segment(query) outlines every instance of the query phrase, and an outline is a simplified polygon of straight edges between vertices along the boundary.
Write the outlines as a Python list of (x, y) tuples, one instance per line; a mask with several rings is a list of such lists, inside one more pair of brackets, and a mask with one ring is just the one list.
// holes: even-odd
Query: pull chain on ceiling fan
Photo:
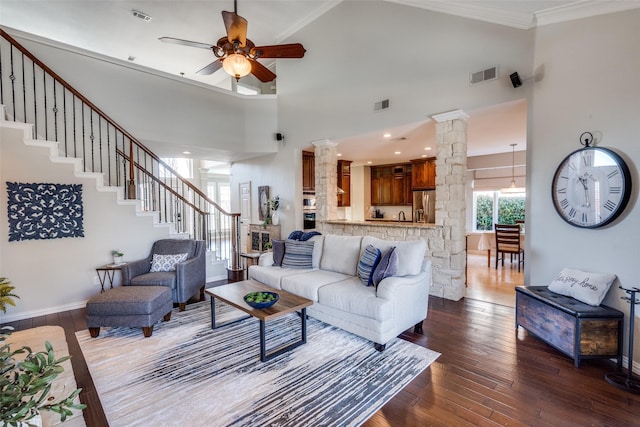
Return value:
[(250, 40), (246, 38), (248, 23), (246, 19), (237, 14), (237, 0), (234, 0), (234, 12), (222, 11), (222, 15), (226, 30), (227, 36), (219, 39), (215, 45), (168, 37), (158, 38), (162, 42), (212, 50), (218, 59), (196, 72), (201, 75), (210, 75), (222, 67), (227, 72), (237, 80), (251, 73), (262, 82), (269, 82), (275, 79), (276, 75), (256, 60), (260, 58), (302, 58), (307, 50), (299, 43), (263, 46), (257, 46)]

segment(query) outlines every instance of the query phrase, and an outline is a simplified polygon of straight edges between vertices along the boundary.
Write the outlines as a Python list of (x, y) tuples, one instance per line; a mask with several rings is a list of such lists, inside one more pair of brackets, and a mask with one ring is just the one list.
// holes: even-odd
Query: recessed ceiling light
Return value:
[(385, 138), (390, 138), (391, 136), (391, 134), (390, 133), (386, 133), (382, 136)]
[(343, 155), (341, 153), (337, 153), (337, 157), (341, 157)]
[(183, 154), (188, 155), (192, 153), (189, 151), (183, 151)]
[(431, 147), (426, 147), (423, 149), (427, 151), (431, 150)]
[(399, 151), (394, 152), (395, 155), (399, 155), (402, 153)]
[(427, 156), (428, 155), (425, 154), (421, 155), (421, 157), (426, 158)]
[(367, 164), (372, 164), (372, 161), (368, 161)]

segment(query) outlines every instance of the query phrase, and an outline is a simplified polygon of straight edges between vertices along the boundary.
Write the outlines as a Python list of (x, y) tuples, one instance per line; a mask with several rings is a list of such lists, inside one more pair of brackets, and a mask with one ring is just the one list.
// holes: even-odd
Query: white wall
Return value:
[[(95, 283), (96, 267), (112, 262), (111, 250), (117, 249), (125, 253), (124, 260), (136, 260), (147, 256), (155, 240), (169, 237), (168, 227), (155, 228), (151, 216), (135, 216), (135, 206), (117, 206), (115, 193), (97, 192), (95, 179), (76, 178), (73, 173), (73, 166), (68, 164), (52, 164), (49, 158), (50, 152), (49, 148), (27, 147), (23, 142), (24, 130), (7, 127), (16, 125), (0, 122), (0, 181), (4, 187), (0, 194), (0, 205), (4, 211), (0, 225), (0, 276), (8, 278), (16, 288), (15, 292), (20, 298), (16, 299), (17, 307), (9, 307), (1, 321), (8, 321), (36, 316), (84, 306), (87, 299), (100, 291), (100, 286)], [(7, 200), (6, 181), (31, 183), (83, 184), (84, 237), (44, 240), (8, 241)]]
[[(528, 170), (528, 190), (527, 231), (525, 279), (526, 284), (548, 284), (564, 266), (568, 266), (589, 271), (614, 273), (619, 277), (604, 303), (629, 313), (629, 305), (620, 299), (623, 294), (616, 286), (638, 286), (637, 242), (640, 238), (640, 210), (637, 199), (639, 185), (638, 166), (640, 159), (640, 145), (638, 141), (638, 119), (640, 115), (640, 43), (640, 9), (626, 12), (540, 27), (536, 34), (535, 66), (545, 77), (535, 83), (529, 117)], [(614, 149), (626, 160), (631, 170), (633, 185), (632, 198), (624, 215), (613, 224), (602, 229), (589, 230), (573, 227), (562, 220), (553, 207), (550, 189), (555, 169), (564, 157), (579, 147), (579, 135), (586, 131), (602, 133), (602, 140), (598, 145)], [(636, 346), (636, 361), (640, 356), (640, 346)]]

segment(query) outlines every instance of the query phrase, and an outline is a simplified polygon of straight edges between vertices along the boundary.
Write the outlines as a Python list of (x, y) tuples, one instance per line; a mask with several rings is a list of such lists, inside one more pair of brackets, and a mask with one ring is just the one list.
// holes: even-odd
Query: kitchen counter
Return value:
[(369, 218), (363, 221), (361, 220), (324, 220), (319, 222), (328, 224), (345, 225), (353, 225), (383, 227), (414, 228), (438, 228), (434, 223), (415, 223), (411, 221), (395, 221), (383, 218)]

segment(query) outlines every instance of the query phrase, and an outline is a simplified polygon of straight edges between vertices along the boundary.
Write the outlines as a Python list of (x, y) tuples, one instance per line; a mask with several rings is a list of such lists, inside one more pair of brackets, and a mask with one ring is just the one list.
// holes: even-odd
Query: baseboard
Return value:
[(33, 318), (50, 314), (73, 310), (86, 307), (86, 300), (75, 302), (68, 304), (51, 307), (48, 307), (44, 309), (38, 310), (20, 312), (15, 314), (3, 315), (1, 319), (3, 324), (15, 321), (26, 319)]

